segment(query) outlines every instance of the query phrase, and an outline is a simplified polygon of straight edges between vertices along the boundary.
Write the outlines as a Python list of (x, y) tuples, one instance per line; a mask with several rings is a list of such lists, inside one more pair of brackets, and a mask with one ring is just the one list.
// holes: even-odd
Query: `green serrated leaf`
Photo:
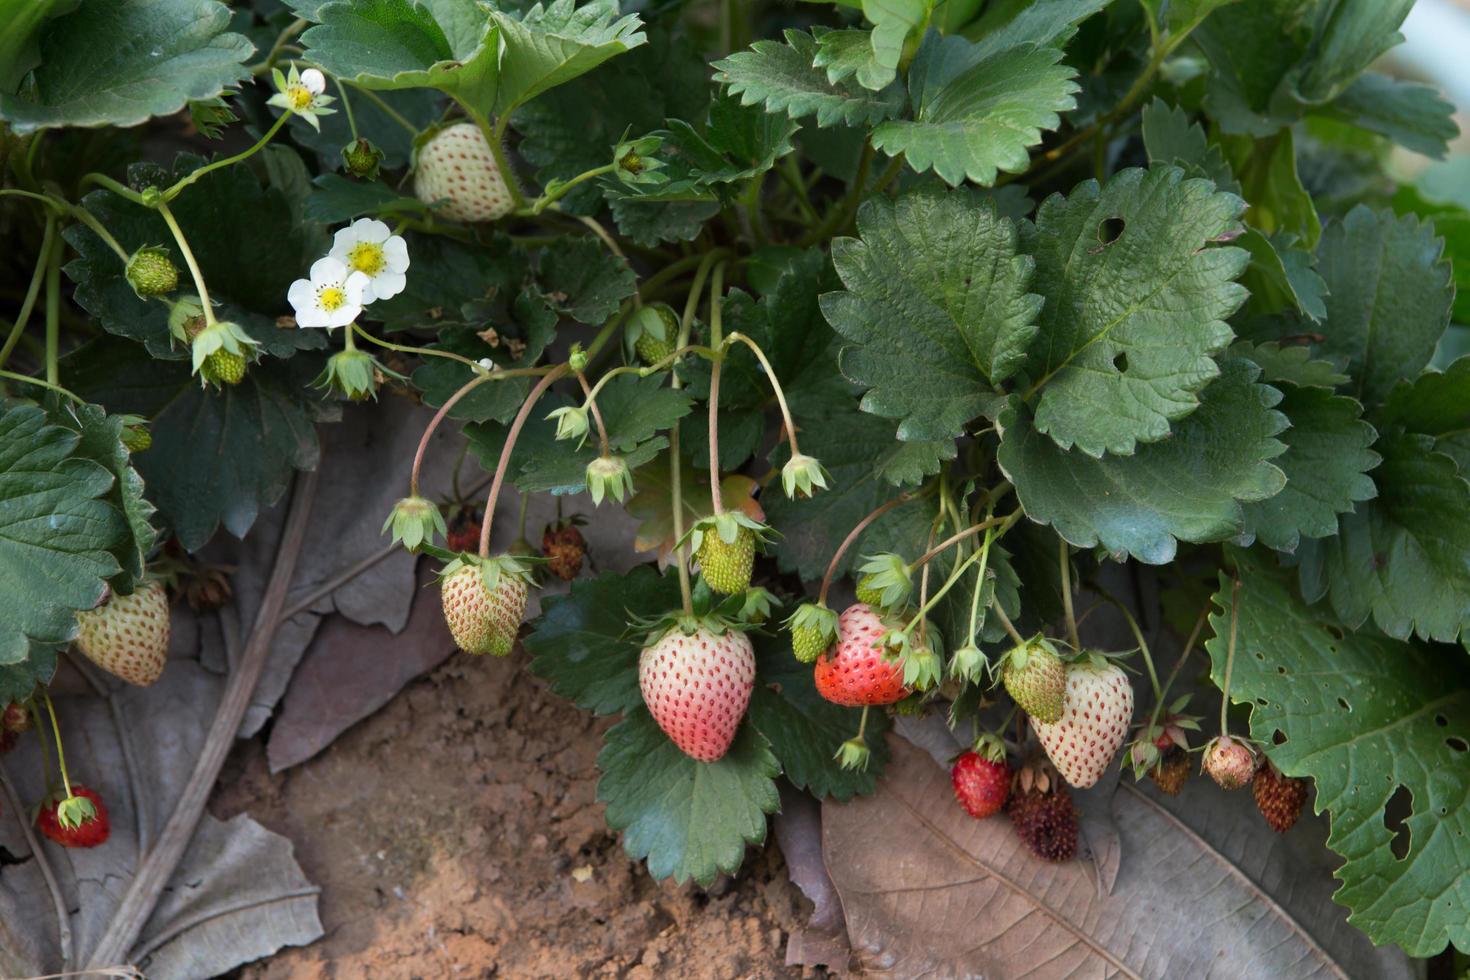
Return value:
[(1035, 430), (1048, 434), (1063, 450), (1075, 446), (1087, 455), (1124, 454), (1170, 435), (1170, 422), (1188, 416), (1199, 403), (1198, 391), (1219, 373), (1212, 355), (1228, 344), (1232, 335), (1225, 321), (1245, 299), (1245, 290), (1235, 282), (1249, 258), (1243, 250), (1211, 244), (1236, 233), (1244, 202), (1201, 179), (1188, 179), (1175, 167), (1123, 170), (1104, 185), (1085, 181), (1067, 197), (1054, 196), (1040, 206), (1035, 224), (1022, 227), (1022, 250), (1036, 258), (1035, 287), (1045, 295), (1040, 332), (1031, 349), (1028, 371), (1041, 395), (1035, 411)]
[(0, 23), (6, 24), (6, 31), (0, 37), (0, 93), (11, 93), (16, 90), (27, 73), (41, 62), (37, 36), (44, 22), (74, 10), (81, 0), (0, 0)]
[(1016, 225), (997, 216), (993, 205), (966, 191), (946, 191), (931, 187), (910, 192), (893, 201), (878, 196), (865, 203), (858, 213), (859, 239), (839, 239), (833, 243), (833, 263), (847, 290), (823, 295), (821, 306), (828, 321), (851, 345), (843, 349), (840, 361), (843, 374), (867, 390), (863, 410), (899, 421), (898, 437), (903, 440), (953, 440), (975, 417), (994, 414), (1003, 398), (998, 386), (1025, 361), (1027, 347), (1034, 336), (1042, 298), (1029, 292), (1034, 262), (1018, 252)]
[(1430, 226), (1411, 215), (1398, 218), (1360, 205), (1325, 230), (1318, 249), (1318, 268), (1328, 287), (1326, 338), (1315, 349), (1345, 366), (1352, 379), (1347, 389), (1366, 405), (1380, 403), (1399, 380), (1415, 378), (1429, 362), (1449, 320), (1454, 294), (1449, 265), (1442, 258), (1443, 244)]
[(995, 19), (1013, 11), (1017, 4), (990, 5), (985, 14), (962, 31), (962, 35), (981, 44), (989, 51), (1004, 50), (1022, 44), (1064, 46), (1077, 32), (1077, 25), (1087, 18), (1109, 6), (1114, 0), (1049, 0), (1044, 3), (1029, 3), (1002, 24), (995, 24)]
[(853, 77), (862, 87), (871, 91), (880, 91), (894, 81), (896, 72), (880, 64), (875, 55), (872, 40), (872, 32), (860, 29), (825, 31), (816, 35), (818, 46), (812, 65), (825, 69), (828, 81), (835, 86)]
[(779, 797), (774, 780), (781, 770), (767, 740), (750, 724), (743, 724), (727, 754), (715, 763), (700, 763), (683, 754), (658, 728), (646, 709), (631, 710), (623, 721), (608, 731), (599, 759), (598, 800), (606, 803), (606, 818), (610, 828), (624, 832), (624, 848), (635, 860), (647, 859), (649, 874), (656, 879), (672, 877), (679, 884), (690, 879), (707, 886), (720, 872), (735, 872), (743, 859), (746, 845), (765, 841), (766, 815), (779, 809)]
[(879, 70), (874, 73), (878, 86), (865, 86), (880, 88), (893, 80), (902, 59), (908, 38), (927, 23), (935, 0), (860, 0), (864, 15), (874, 26), (869, 38), (874, 61)]
[(1075, 108), (1075, 70), (1060, 63), (1061, 52), (1055, 48), (1025, 45), (991, 54), (962, 38), (929, 33), (909, 70), (910, 99), (915, 118), (882, 122), (872, 131), (872, 145), (894, 158), (902, 154), (910, 166), (920, 173), (931, 169), (951, 186), (967, 179), (981, 185), (993, 184), (999, 172), (1023, 172), (1030, 164), (1028, 148), (1041, 142), (1043, 132), (1060, 126), (1060, 113)]
[(415, 198), (402, 196), (383, 182), (353, 180), (336, 173), (323, 173), (312, 180), (313, 191), (304, 204), (303, 215), (310, 220), (325, 223), (340, 223), (361, 216), (425, 215), (430, 209)]
[(1274, 342), (1256, 344), (1246, 341), (1240, 341), (1230, 347), (1230, 355), (1251, 359), (1262, 371), (1260, 381), (1270, 384), (1285, 382), (1296, 386), (1332, 389), (1349, 380), (1347, 376), (1338, 372), (1331, 362), (1312, 358), (1310, 348), (1298, 345), (1284, 345)]
[(1309, 248), (1315, 247), (1321, 235), (1321, 225), (1312, 197), (1303, 185), (1298, 172), (1295, 139), (1290, 128), (1266, 138), (1225, 137), (1223, 142), (1232, 170), (1238, 177), (1242, 196), (1251, 203), (1245, 219), (1253, 226), (1269, 235), (1291, 235)]
[(638, 662), (644, 634), (630, 631), (629, 621), (655, 618), (680, 606), (677, 578), (660, 574), (651, 566), (641, 565), (626, 573), (607, 572), (592, 579), (574, 580), (569, 595), (544, 597), (541, 615), (532, 621), (524, 645), (532, 656), (531, 671), (548, 682), (556, 693), (575, 702), (580, 708), (602, 715), (634, 711), (643, 705), (638, 679)]
[(1099, 547), (1155, 565), (1173, 560), (1177, 541), (1198, 542), (1225, 540), (1240, 534), (1246, 520), (1241, 503), (1267, 499), (1281, 491), (1286, 479), (1271, 461), (1287, 448), (1277, 438), (1288, 422), (1274, 407), (1280, 393), (1255, 381), (1258, 370), (1246, 360), (1226, 359), (1219, 376), (1200, 396), (1200, 408), (1176, 425), (1169, 439), (1139, 447), (1134, 455), (1093, 458), (1080, 451), (1063, 451), (1036, 429), (1023, 410), (1013, 406), (1001, 415), (1002, 440), (996, 459), (1015, 487), (1028, 518), (1051, 526), (1075, 547)]
[(1436, 89), (1373, 72), (1357, 77), (1327, 108), (1324, 114), (1386, 137), (1410, 150), (1436, 158), (1444, 158), (1448, 152), (1448, 144), (1459, 135), (1460, 130), (1454, 119), (1454, 106), (1443, 98)]
[(22, 702), (33, 694), (37, 685), (49, 684), (54, 675), (58, 660), (58, 652), (64, 646), (50, 646), (32, 643), (27, 656), (15, 663), (0, 663), (0, 703)]
[(835, 85), (829, 82), (824, 71), (814, 65), (818, 47), (817, 39), (804, 31), (786, 30), (784, 43), (772, 40), (756, 41), (749, 50), (734, 53), (724, 59), (713, 63), (716, 81), (728, 85), (732, 93), (740, 96), (744, 105), (763, 104), (769, 113), (786, 112), (793, 120), (815, 114), (818, 126), (873, 124), (896, 115), (902, 109), (903, 91), (897, 83), (874, 94), (850, 82)]
[(1240, 187), (1220, 147), (1209, 142), (1203, 127), (1198, 122), (1193, 122), (1183, 108), (1169, 105), (1156, 97), (1141, 113), (1142, 133), (1150, 163), (1179, 166), (1192, 176), (1203, 177), (1213, 181), (1220, 190), (1240, 194)]
[(1313, 600), (1327, 594), (1338, 617), (1355, 630), (1369, 618), (1387, 635), (1404, 640), (1411, 636), (1453, 643), (1470, 625), (1470, 529), (1470, 484), (1460, 475), (1454, 459), (1435, 450), (1432, 436), (1400, 432), (1382, 436), (1375, 446), (1384, 459), (1373, 475), (1379, 497), (1340, 519), (1337, 535), (1302, 547), (1301, 574), (1303, 592)]
[(1311, 252), (1296, 246), (1294, 237), (1283, 232), (1271, 237), (1253, 228), (1249, 228), (1236, 242), (1251, 255), (1250, 264), (1239, 281), (1251, 292), (1248, 309), (1251, 314), (1262, 316), (1299, 313), (1314, 323), (1320, 323), (1326, 316), (1325, 294), (1327, 285), (1314, 268)]
[(536, 3), (520, 20), (493, 9), (489, 14), (500, 28), (500, 81), (494, 102), (496, 114), (506, 114), (542, 93), (586, 73), (619, 54), (644, 44), (648, 38), (640, 32), (641, 22), (636, 14), (622, 14), (617, 0), (591, 0), (578, 7), (573, 0), (553, 0), (548, 4)]
[(81, 348), (63, 361), (63, 380), (71, 390), (104, 404), (112, 414), (133, 413), (148, 418), (154, 444), (134, 461), (162, 518), (190, 552), (204, 546), (221, 524), (238, 537), (249, 531), (260, 511), (275, 504), (289, 484), (293, 470), (315, 467), (320, 452), (306, 386), (318, 366), (268, 360), (252, 365), (242, 382), (219, 391), (203, 389), (185, 362), (153, 360), (140, 345), (106, 337)]
[(176, 113), (190, 101), (212, 98), (250, 74), (243, 64), (255, 48), (244, 36), (229, 32), (230, 11), (215, 0), (84, 0), (71, 12), (46, 22), (39, 31), (38, 46), (41, 63), (32, 74), (32, 83), (18, 93), (0, 90), (0, 116), (21, 133), (62, 126), (134, 126), (152, 117)]
[(1444, 371), (1426, 371), (1411, 383), (1401, 382), (1389, 395), (1377, 417), (1384, 428), (1399, 426), (1409, 431), (1435, 437), (1434, 449), (1455, 458), (1462, 476), (1470, 480), (1470, 355), (1454, 360)]
[(76, 632), (76, 611), (93, 607), (102, 599), (105, 581), (121, 569), (115, 556), (123, 550), (130, 536), (124, 514), (105, 500), (116, 480), (106, 468), (91, 459), (75, 455), (81, 438), (77, 432), (49, 423), (43, 410), (31, 402), (0, 400), (0, 664), (22, 664), (35, 644), (65, 644)]
[(1288, 449), (1275, 462), (1287, 476), (1284, 490), (1267, 500), (1244, 504), (1246, 534), (1277, 550), (1294, 552), (1301, 537), (1324, 538), (1337, 532), (1338, 514), (1351, 510), (1355, 503), (1372, 498), (1378, 492), (1368, 474), (1381, 460), (1370, 448), (1378, 436), (1373, 427), (1361, 418), (1362, 406), (1352, 399), (1319, 387), (1301, 387), (1280, 380), (1274, 383), (1283, 396), (1277, 407), (1290, 421), (1290, 427), (1278, 436)]
[[(1348, 919), (1378, 944), (1398, 943), (1412, 956), (1431, 956), (1450, 943), (1470, 947), (1463, 840), (1470, 834), (1470, 769), (1464, 762), (1463, 744), (1470, 736), (1470, 681), (1439, 652), (1420, 644), (1390, 641), (1370, 631), (1345, 632), (1324, 610), (1303, 605), (1280, 578), (1243, 554), (1237, 556), (1241, 578), (1235, 655), (1229, 675), (1231, 699), (1251, 706), (1250, 730), (1287, 775), (1312, 778), (1316, 783), (1315, 810), (1331, 814), (1328, 845), (1345, 859), (1334, 875), (1343, 883), (1333, 898), (1353, 911)], [(1222, 574), (1211, 620), (1214, 636), (1205, 644), (1212, 659), (1212, 680), (1224, 684), (1229, 638), (1232, 582)], [(1396, 853), (1386, 806), (1401, 788), (1409, 792), (1411, 811), (1404, 819), (1406, 851)]]
[(611, 253), (599, 240), (585, 237), (563, 236), (543, 250), (540, 261), (539, 279), (545, 293), (559, 311), (582, 323), (601, 325), (618, 310), (623, 301), (632, 296), (636, 289), (636, 276), (625, 258)]
[[(480, 245), (469, 245), (441, 236), (409, 233), (406, 237), (412, 264), (404, 291), (388, 300), (375, 302), (369, 309), (370, 316), (383, 322), (388, 331), (397, 331), (418, 328), (434, 330), (447, 323), (466, 322), (482, 313), (483, 304), (498, 298), (513, 307), (512, 297), (520, 292), (528, 272), (528, 261), (524, 253), (505, 236), (497, 235)], [(418, 274), (417, 269), (434, 270), (432, 275)]]
[(654, 247), (664, 242), (679, 242), (692, 241), (699, 233), (706, 222), (721, 210), (719, 201), (645, 201), (635, 198), (614, 198), (609, 204), (620, 232), (635, 243), (647, 247)]

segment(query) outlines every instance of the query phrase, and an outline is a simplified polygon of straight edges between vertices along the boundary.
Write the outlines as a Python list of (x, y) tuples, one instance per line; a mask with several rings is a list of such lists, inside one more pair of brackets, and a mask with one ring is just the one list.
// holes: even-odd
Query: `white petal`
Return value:
[(350, 227), (358, 234), (358, 240), (381, 243), (388, 239), (391, 233), (387, 224), (379, 220), (371, 218), (358, 218)]
[(297, 319), (298, 326), (310, 328), (329, 326), (329, 316), (318, 307), (313, 307), (302, 309), (298, 312)]
[(336, 285), (341, 284), (348, 274), (347, 264), (329, 255), (314, 262), (310, 270), (310, 278), (313, 283), (319, 285)]
[(364, 293), (371, 281), (367, 275), (360, 271), (353, 271), (346, 279), (343, 286), (349, 305), (360, 305), (364, 301)]
[(288, 289), (288, 300), (297, 311), (298, 323), (303, 312), (314, 307), (316, 300), (316, 292), (311, 282), (306, 279), (296, 279)]
[(314, 68), (309, 68), (299, 76), (302, 84), (315, 95), (319, 95), (324, 92), (326, 83), (323, 73), (319, 70)]
[(361, 313), (362, 309), (360, 305), (350, 303), (344, 305), (329, 315), (327, 326), (332, 327), (345, 326), (355, 320)]
[(328, 254), (331, 257), (344, 260), (346, 255), (358, 241), (355, 231), (351, 226), (342, 228), (335, 232), (332, 246)]
[(402, 272), (406, 270), (409, 264), (409, 257), (406, 242), (402, 237), (394, 235), (388, 238), (383, 243), (383, 250), (389, 269), (396, 272)]
[[(377, 276), (372, 282), (370, 288), (376, 299), (387, 299), (398, 294), (405, 288), (406, 278), (403, 274), (391, 271), (385, 271)], [(364, 302), (368, 302), (365, 293)]]

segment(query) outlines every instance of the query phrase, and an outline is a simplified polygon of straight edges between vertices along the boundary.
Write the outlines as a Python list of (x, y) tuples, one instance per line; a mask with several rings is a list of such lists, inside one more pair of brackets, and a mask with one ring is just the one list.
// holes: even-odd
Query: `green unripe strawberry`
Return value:
[(819, 628), (808, 626), (798, 626), (791, 630), (793, 654), (798, 661), (805, 664), (813, 663), (816, 659), (827, 647), (826, 638)]
[(700, 565), (701, 575), (712, 591), (722, 594), (733, 594), (746, 590), (751, 580), (756, 540), (753, 530), (747, 527), (738, 526), (733, 543), (725, 541), (717, 530), (711, 529), (704, 534), (696, 556)]
[(126, 279), (141, 298), (164, 295), (176, 289), (179, 281), (179, 270), (170, 260), (165, 249), (157, 247), (140, 248), (128, 261), (125, 270)]
[(223, 349), (219, 349), (207, 355), (201, 367), (200, 372), (205, 381), (219, 386), (238, 384), (243, 379), (246, 369), (246, 361), (242, 356)]
[(652, 365), (657, 364), (674, 352), (674, 348), (668, 341), (656, 338), (648, 333), (642, 333), (636, 340), (634, 346), (636, 354), (645, 365)]
[(1054, 648), (1047, 640), (1039, 637), (1015, 649), (1006, 655), (1002, 672), (1002, 681), (1007, 691), (1020, 707), (1036, 721), (1045, 724), (1055, 724), (1061, 719), (1065, 701), (1067, 678), (1065, 666)]
[(838, 615), (823, 604), (813, 603), (803, 603), (786, 621), (791, 633), (793, 654), (800, 663), (812, 663), (836, 641), (839, 622)]
[(882, 606), (883, 589), (875, 585), (873, 575), (865, 575), (859, 580), (856, 590), (856, 597), (858, 602), (875, 607)]
[(125, 425), (121, 431), (120, 440), (125, 448), (131, 453), (140, 453), (151, 447), (152, 442), (151, 433), (145, 425)]

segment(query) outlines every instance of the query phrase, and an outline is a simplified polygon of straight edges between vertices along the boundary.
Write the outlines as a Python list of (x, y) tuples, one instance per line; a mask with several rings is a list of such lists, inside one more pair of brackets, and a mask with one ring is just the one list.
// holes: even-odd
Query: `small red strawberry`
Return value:
[(870, 606), (856, 602), (839, 616), (837, 641), (814, 664), (814, 677), (817, 690), (827, 701), (846, 706), (866, 706), (891, 704), (901, 700), (911, 692), (903, 683), (904, 664), (901, 659), (885, 659), (884, 638), (890, 629)]
[(1308, 794), (1308, 780), (1285, 776), (1268, 758), (1255, 774), (1252, 786), (1254, 798), (1258, 808), (1270, 826), (1279, 833), (1285, 833), (1296, 823), (1303, 809)]
[(1010, 792), (1011, 772), (1005, 761), (1003, 747), (999, 752), (999, 759), (974, 751), (967, 751), (956, 758), (951, 771), (951, 781), (957, 801), (974, 818), (981, 819), (994, 815), (1004, 807)]
[(507, 184), (507, 175), (502, 173), (492, 149), (480, 127), (472, 123), (457, 123), (434, 133), (416, 151), (414, 163), (414, 194), (421, 201), (430, 205), (443, 202), (434, 213), (452, 221), (471, 222), (493, 221), (509, 213), (515, 206)]
[(549, 525), (544, 529), (541, 546), (541, 554), (547, 559), (546, 568), (564, 581), (572, 581), (580, 573), (587, 550), (587, 542), (577, 526), (582, 522), (581, 517), (572, 517)]
[(72, 848), (90, 848), (104, 843), (111, 832), (107, 811), (100, 796), (96, 791), (78, 783), (72, 783), (72, 797), (55, 796), (44, 804), (37, 813), (35, 824), (42, 834), (63, 847)]
[(446, 546), (448, 550), (458, 553), (475, 553), (478, 549), (481, 526), (481, 514), (476, 508), (464, 507), (451, 521), (446, 538)]
[(751, 641), (744, 633), (732, 630), (718, 632), (703, 624), (690, 633), (675, 625), (642, 651), (639, 662), (639, 682), (643, 698), (656, 723), (683, 753), (701, 762), (714, 762), (724, 756), (735, 736), (754, 687), (755, 660)]
[(529, 568), (509, 555), (487, 560), (473, 556), (463, 556), (449, 563), (442, 574), (441, 597), (445, 619), (459, 648), (470, 654), (504, 656), (511, 652), (524, 614), (528, 591)]
[(1205, 745), (1202, 761), (1202, 770), (1209, 775), (1225, 790), (1239, 789), (1250, 782), (1255, 772), (1257, 759), (1254, 752), (1246, 742), (1222, 734)]
[(1123, 670), (1099, 655), (1091, 654), (1067, 667), (1066, 692), (1062, 716), (1056, 724), (1045, 724), (1032, 717), (1032, 725), (1047, 755), (1065, 780), (1072, 786), (1086, 788), (1096, 784), (1125, 740), (1134, 707), (1133, 691)]
[(1059, 785), (1047, 790), (1035, 785), (1012, 796), (1007, 808), (1007, 813), (1019, 837), (1036, 857), (1051, 862), (1065, 862), (1075, 857), (1078, 843), (1078, 826), (1076, 810), (1065, 788)]
[(138, 585), (134, 592), (126, 595), (113, 594), (97, 608), (78, 613), (79, 631), (75, 646), (99, 667), (129, 683), (146, 687), (157, 680), (165, 666), (170, 638), (169, 604), (166, 591), (159, 582), (151, 581)]

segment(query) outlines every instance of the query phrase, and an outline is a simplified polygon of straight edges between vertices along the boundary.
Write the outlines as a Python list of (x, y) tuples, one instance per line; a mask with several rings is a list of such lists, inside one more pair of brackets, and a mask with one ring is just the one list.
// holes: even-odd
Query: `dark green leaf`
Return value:
[(625, 258), (610, 253), (602, 242), (593, 238), (564, 236), (554, 242), (543, 251), (540, 261), (539, 278), (543, 289), (557, 310), (583, 323), (601, 325), (618, 310), (623, 301), (632, 296), (636, 288), (636, 277)]
[(858, 214), (859, 239), (839, 239), (833, 243), (833, 262), (847, 290), (822, 296), (822, 309), (832, 327), (852, 344), (841, 352), (842, 373), (867, 390), (862, 409), (883, 417), (899, 419), (898, 437), (903, 440), (947, 440), (957, 438), (975, 417), (995, 413), (1002, 398), (998, 386), (1020, 366), (1035, 332), (1041, 297), (1028, 293), (1034, 262), (1018, 252), (1016, 225), (997, 216), (993, 206), (969, 192), (922, 188), (892, 201), (878, 196), (865, 203)]
[(415, 328), (438, 329), (441, 324), (466, 320), (465, 304), (479, 305), (497, 297), (508, 303), (523, 285), (528, 269), (527, 257), (506, 237), (497, 235), (486, 244), (475, 246), (437, 235), (420, 235), (409, 233), (407, 240), (411, 263), (404, 291), (391, 299), (374, 303), (370, 308), (371, 317), (382, 321), (389, 332)]
[[(491, 346), (483, 337), (481, 326), (451, 326), (442, 330), (437, 348), (476, 360), (489, 357), (497, 368), (529, 367), (536, 362), (554, 337), (557, 319), (542, 298), (532, 290), (516, 295), (508, 318), (500, 319), (494, 333), (498, 346)], [(450, 412), (450, 417), (478, 422), (491, 420), (510, 421), (529, 391), (531, 379), (522, 377), (498, 380), (481, 384), (457, 402)], [(474, 377), (472, 369), (462, 362), (440, 357), (427, 357), (412, 375), (412, 382), (424, 395), (425, 402), (436, 407), (443, 404)], [(510, 341), (522, 343), (518, 356), (511, 356)]]
[[(1251, 705), (1250, 731), (1284, 773), (1316, 781), (1315, 810), (1331, 814), (1328, 845), (1345, 859), (1335, 875), (1343, 884), (1333, 897), (1352, 911), (1349, 920), (1378, 944), (1399, 943), (1411, 956), (1433, 956), (1449, 942), (1470, 947), (1470, 921), (1464, 914), (1465, 864), (1459, 851), (1470, 830), (1470, 767), (1465, 764), (1464, 744), (1470, 737), (1470, 682), (1463, 665), (1422, 644), (1390, 641), (1371, 631), (1345, 632), (1323, 609), (1304, 606), (1276, 575), (1242, 555), (1235, 658), (1228, 668), (1232, 582), (1222, 574), (1211, 621), (1214, 636), (1206, 645), (1213, 662), (1212, 679), (1222, 685), (1228, 672), (1232, 700)], [(1408, 791), (1410, 812), (1400, 818), (1387, 808), (1400, 790)], [(1394, 846), (1397, 819), (1403, 819), (1402, 851)]]
[(770, 40), (756, 41), (749, 50), (737, 52), (713, 64), (717, 81), (728, 85), (732, 94), (740, 95), (745, 106), (761, 102), (770, 113), (786, 112), (793, 120), (815, 114), (819, 126), (872, 123), (897, 115), (903, 104), (903, 90), (897, 83), (875, 94), (850, 81), (835, 85), (829, 82), (824, 71), (814, 65), (818, 44), (812, 34), (788, 29), (784, 34), (786, 43)]
[(312, 182), (315, 189), (305, 202), (303, 212), (308, 219), (325, 223), (344, 222), (360, 216), (373, 216), (426, 213), (429, 209), (415, 198), (402, 196), (383, 182), (354, 180), (336, 173), (325, 173), (316, 177)]
[(1028, 372), (1041, 392), (1035, 415), (1035, 430), (1049, 435), (1063, 449), (1077, 448), (1088, 455), (1125, 454), (1170, 435), (1170, 422), (1187, 416), (1199, 404), (1198, 393), (1220, 370), (1211, 356), (1230, 342), (1231, 332), (1225, 321), (1245, 299), (1245, 290), (1234, 281), (1246, 265), (1248, 254), (1237, 248), (1209, 246), (1236, 233), (1244, 202), (1201, 179), (1186, 179), (1176, 167), (1124, 170), (1100, 187), (1094, 180), (1083, 183), (1069, 197), (1053, 196), (1041, 205), (1034, 225), (1023, 226), (1022, 249), (1036, 258), (1035, 287), (1045, 295), (1040, 332), (1032, 347)]
[(608, 826), (624, 832), (624, 848), (634, 859), (647, 859), (649, 874), (656, 879), (671, 877), (679, 884), (690, 879), (707, 886), (720, 872), (734, 872), (743, 860), (746, 845), (763, 842), (766, 834), (766, 815), (780, 808), (775, 779), (781, 769), (765, 738), (751, 724), (743, 724), (727, 754), (715, 763), (700, 763), (686, 756), (662, 733), (645, 709), (635, 709), (607, 733), (605, 745), (599, 756), (598, 800), (605, 803)]
[(191, 100), (210, 99), (249, 75), (243, 63), (253, 53), (253, 45), (244, 36), (226, 31), (231, 16), (227, 7), (213, 0), (83, 0), (74, 11), (43, 24), (39, 36), (40, 65), (34, 72), (33, 83), (16, 95), (0, 90), (0, 116), (20, 132), (63, 126), (132, 126), (180, 110)]
[(609, 203), (620, 232), (635, 243), (647, 247), (653, 247), (665, 242), (693, 241), (708, 220), (721, 210), (718, 201), (643, 201), (636, 198), (615, 198)]
[(1266, 499), (1281, 491), (1285, 481), (1282, 471), (1271, 462), (1286, 449), (1276, 437), (1286, 427), (1287, 419), (1271, 407), (1281, 398), (1277, 391), (1255, 382), (1258, 369), (1244, 360), (1228, 359), (1221, 366), (1221, 375), (1201, 393), (1199, 409), (1174, 426), (1170, 439), (1138, 447), (1135, 455), (1093, 458), (1079, 451), (1065, 452), (1036, 430), (1022, 408), (1011, 408), (1000, 418), (1004, 436), (996, 459), (1013, 484), (1028, 518), (1054, 527), (1070, 544), (1087, 549), (1096, 546), (1152, 564), (1163, 564), (1175, 558), (1176, 539), (1193, 542), (1225, 540), (1240, 533), (1246, 520), (1241, 503)]
[(1448, 151), (1448, 143), (1459, 135), (1459, 128), (1453, 119), (1454, 107), (1433, 88), (1371, 72), (1358, 78), (1329, 105), (1327, 114), (1369, 131), (1381, 134), (1416, 152), (1442, 159)]
[(1470, 478), (1470, 356), (1463, 356), (1450, 364), (1443, 372), (1427, 371), (1411, 383), (1401, 383), (1393, 389), (1377, 417), (1383, 427), (1401, 426), (1409, 431), (1435, 437), (1434, 449), (1455, 458), (1462, 476)]
[(1240, 187), (1220, 147), (1209, 142), (1203, 127), (1199, 123), (1191, 121), (1187, 111), (1156, 98), (1141, 112), (1142, 132), (1150, 163), (1182, 167), (1189, 175), (1210, 179), (1222, 190), (1238, 194)]
[(1326, 338), (1316, 349), (1345, 366), (1352, 379), (1347, 389), (1368, 406), (1382, 401), (1399, 380), (1414, 378), (1427, 365), (1448, 322), (1453, 298), (1449, 264), (1442, 258), (1443, 244), (1431, 228), (1412, 216), (1400, 217), (1359, 206), (1324, 232), (1318, 251), (1318, 268), (1328, 285)]
[(1270, 384), (1285, 382), (1298, 386), (1332, 389), (1347, 381), (1347, 376), (1338, 372), (1330, 362), (1312, 358), (1309, 347), (1297, 345), (1284, 345), (1274, 342), (1255, 344), (1241, 340), (1229, 349), (1232, 355), (1248, 358), (1262, 369), (1261, 381)]

